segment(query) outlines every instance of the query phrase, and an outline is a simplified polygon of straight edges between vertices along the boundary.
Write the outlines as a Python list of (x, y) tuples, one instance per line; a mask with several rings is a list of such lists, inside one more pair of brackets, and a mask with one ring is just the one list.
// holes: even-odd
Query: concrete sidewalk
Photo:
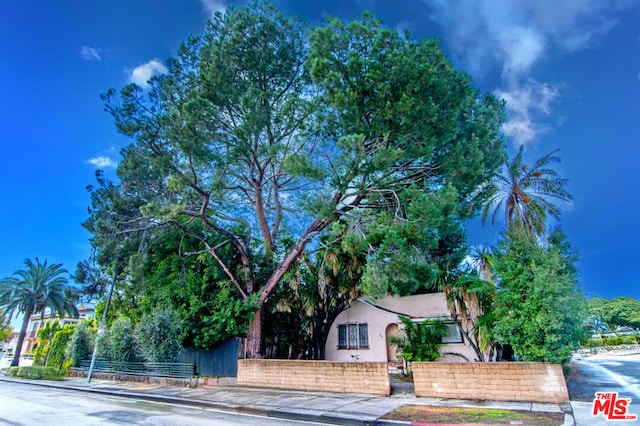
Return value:
[(575, 425), (571, 405), (458, 400), (430, 398), (420, 398), (407, 394), (393, 395), (389, 397), (378, 397), (369, 395), (321, 392), (303, 392), (252, 388), (233, 386), (202, 386), (195, 388), (168, 386), (150, 383), (143, 383), (97, 380), (87, 383), (86, 378), (67, 378), (62, 381), (33, 381), (16, 379), (0, 376), (0, 381), (8, 381), (71, 390), (82, 391), (161, 402), (261, 415), (272, 417), (345, 425), (396, 425), (410, 423), (380, 420), (381, 416), (405, 404), (478, 408), (493, 408), (545, 412), (565, 412), (565, 425)]

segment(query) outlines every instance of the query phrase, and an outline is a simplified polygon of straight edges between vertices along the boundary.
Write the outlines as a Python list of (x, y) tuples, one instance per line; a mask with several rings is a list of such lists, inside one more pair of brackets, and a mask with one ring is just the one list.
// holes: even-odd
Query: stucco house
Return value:
[[(60, 321), (62, 325), (69, 324), (76, 324), (83, 320), (94, 317), (95, 307), (96, 303), (88, 302), (77, 306), (79, 317), (73, 318), (66, 316), (61, 319), (57, 316), (52, 314), (50, 308), (46, 308), (43, 314), (34, 314), (30, 317), (24, 341), (22, 347), (21, 354), (27, 355), (33, 350), (37, 342), (37, 333), (38, 329), (44, 327), (48, 321)], [(19, 330), (15, 330), (5, 348), (5, 357), (12, 356), (14, 350), (18, 339)]]
[(437, 361), (446, 362), (458, 362), (473, 361), (476, 357), (473, 350), (464, 340), (452, 318), (443, 292), (404, 297), (390, 296), (375, 300), (362, 297), (353, 302), (350, 308), (342, 312), (336, 319), (328, 336), (326, 347), (326, 359), (336, 361), (354, 361), (393, 362), (398, 361), (395, 346), (388, 343), (388, 337), (398, 335), (402, 324), (399, 318), (400, 314), (409, 317), (416, 322), (428, 319), (437, 319), (446, 321), (448, 333), (443, 339), (443, 344), (440, 350), (441, 356)]

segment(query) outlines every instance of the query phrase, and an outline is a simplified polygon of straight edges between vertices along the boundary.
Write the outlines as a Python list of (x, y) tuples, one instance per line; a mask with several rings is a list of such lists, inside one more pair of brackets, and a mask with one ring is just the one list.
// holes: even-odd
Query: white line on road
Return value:
[(589, 363), (588, 366), (594, 369), (606, 374), (613, 380), (625, 389), (625, 391), (629, 392), (633, 394), (640, 399), (640, 386), (636, 384), (631, 382), (631, 380), (636, 380), (616, 373), (602, 366), (595, 363)]

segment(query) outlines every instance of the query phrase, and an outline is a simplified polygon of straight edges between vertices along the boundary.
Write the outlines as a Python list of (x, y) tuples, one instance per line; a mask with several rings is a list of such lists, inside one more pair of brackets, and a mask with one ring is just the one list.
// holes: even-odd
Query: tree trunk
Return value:
[(259, 358), (261, 353), (262, 320), (262, 310), (265, 302), (260, 302), (258, 309), (255, 314), (254, 318), (251, 322), (248, 329), (246, 343), (244, 358)]
[(328, 335), (328, 328), (325, 333), (325, 327), (323, 327), (323, 323), (320, 319), (316, 319), (313, 324), (312, 334), (314, 348), (313, 359), (320, 360), (325, 360), (326, 354), (325, 350), (326, 342)]
[(328, 336), (323, 333), (321, 333), (321, 335), (317, 338), (315, 343), (316, 345), (316, 351), (317, 359), (320, 360), (325, 360), (326, 358), (326, 350), (325, 352), (327, 338)]
[(33, 310), (28, 310), (30, 311), (25, 312), (25, 316), (23, 322), (18, 338), (15, 351), (14, 356), (10, 365), (11, 367), (19, 365), (19, 361), (21, 354), (22, 348), (26, 334), (29, 321), (33, 313)]

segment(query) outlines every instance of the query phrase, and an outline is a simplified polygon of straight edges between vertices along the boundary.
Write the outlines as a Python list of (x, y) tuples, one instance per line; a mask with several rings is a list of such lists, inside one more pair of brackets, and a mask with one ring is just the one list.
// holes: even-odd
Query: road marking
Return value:
[(632, 382), (637, 380), (614, 372), (598, 364), (594, 363), (589, 363), (588, 366), (601, 372), (604, 373), (617, 383), (624, 388), (624, 393), (630, 393), (634, 394), (636, 398), (640, 399), (640, 386)]

